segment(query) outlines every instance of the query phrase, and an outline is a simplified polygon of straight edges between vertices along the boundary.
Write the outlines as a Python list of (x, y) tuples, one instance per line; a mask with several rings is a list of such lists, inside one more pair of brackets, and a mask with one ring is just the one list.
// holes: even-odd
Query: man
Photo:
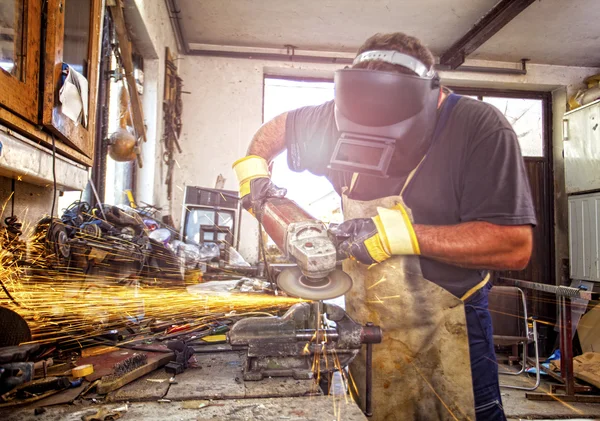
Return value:
[[(266, 198), (283, 194), (282, 190), (270, 183), (267, 163), (287, 147), (289, 168), (326, 176), (342, 196), (345, 221), (336, 231), (344, 239), (339, 249), (348, 258), (343, 269), (351, 275), (355, 284), (346, 296), (349, 315), (361, 322), (373, 321), (383, 326), (384, 341), (374, 349), (374, 414), (377, 419), (457, 419), (504, 420), (487, 300), (490, 270), (521, 270), (529, 263), (532, 247), (532, 227), (536, 222), (529, 186), (516, 134), (500, 112), (488, 104), (456, 95), (439, 85), (431, 52), (417, 39), (401, 33), (373, 35), (359, 50), (352, 68), (336, 72), (334, 101), (285, 113), (264, 124), (254, 136), (245, 158), (233, 164), (241, 183), (240, 192), (246, 207), (256, 212)], [(361, 388), (364, 366), (359, 356), (353, 363), (352, 371)]]

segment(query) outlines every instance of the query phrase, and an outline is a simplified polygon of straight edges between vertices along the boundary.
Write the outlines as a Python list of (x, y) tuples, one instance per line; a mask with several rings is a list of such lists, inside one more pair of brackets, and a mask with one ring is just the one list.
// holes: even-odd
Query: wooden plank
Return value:
[(148, 362), (142, 366), (131, 371), (115, 379), (106, 379), (108, 380), (101, 379), (96, 388), (98, 394), (105, 394), (118, 389), (131, 382), (165, 365), (170, 361), (174, 359), (174, 355), (171, 353), (162, 353), (164, 354), (148, 357)]
[(122, 8), (119, 0), (116, 6), (109, 6), (115, 27), (121, 53), (122, 63), (125, 69), (125, 74), (131, 101), (132, 117), (135, 130), (138, 136), (142, 138), (145, 143), (147, 141), (142, 105), (137, 91), (134, 73), (134, 69), (131, 44), (129, 40)]
[[(39, 142), (45, 146), (51, 148), (52, 146), (52, 136), (49, 134), (41, 130), (36, 126), (16, 115), (4, 108), (0, 107), (0, 122), (16, 132), (33, 141)], [(92, 158), (85, 155), (64, 143), (60, 139), (56, 139), (55, 145), (56, 145), (57, 154), (65, 156), (73, 160), (86, 166), (91, 166), (93, 162)]]
[(92, 364), (94, 367), (94, 373), (86, 377), (86, 380), (93, 381), (105, 376), (112, 374), (114, 365), (121, 362), (137, 353), (142, 353), (147, 355), (149, 363), (150, 362), (157, 360), (166, 355), (172, 357), (172, 353), (149, 352), (129, 350), (127, 349), (119, 349), (119, 350), (104, 354), (92, 356), (84, 358), (79, 358), (76, 363), (77, 366), (88, 364)]
[(71, 387), (58, 393), (41, 400), (35, 403), (32, 407), (44, 407), (63, 404), (68, 404), (73, 402), (85, 389), (90, 383), (84, 380), (81, 385), (77, 387)]
[(176, 377), (177, 384), (172, 384), (165, 398), (172, 400), (197, 399), (237, 399), (244, 398), (246, 394), (243, 379), (242, 365), (245, 357), (243, 352), (222, 352), (224, 353), (195, 355), (197, 368), (190, 368)]
[(161, 399), (167, 392), (170, 385), (169, 380), (171, 375), (163, 370), (156, 370), (132, 382), (119, 389), (109, 393), (106, 397), (106, 401), (110, 402), (131, 401), (144, 401)]

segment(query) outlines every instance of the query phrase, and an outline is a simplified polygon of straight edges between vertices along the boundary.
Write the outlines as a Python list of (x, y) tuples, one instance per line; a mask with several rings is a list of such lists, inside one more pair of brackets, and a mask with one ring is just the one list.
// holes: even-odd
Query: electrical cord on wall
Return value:
[(53, 156), (52, 163), (53, 186), (53, 197), (51, 211), (50, 215), (51, 219), (51, 221), (54, 217), (54, 213), (56, 202), (57, 187), (56, 170), (56, 150), (55, 137), (53, 133), (52, 135), (52, 158)]
[(17, 306), (20, 307), (22, 307), (20, 303), (16, 301), (16, 300), (10, 293), (1, 279), (0, 281), (0, 285), (2, 288), (7, 297)]

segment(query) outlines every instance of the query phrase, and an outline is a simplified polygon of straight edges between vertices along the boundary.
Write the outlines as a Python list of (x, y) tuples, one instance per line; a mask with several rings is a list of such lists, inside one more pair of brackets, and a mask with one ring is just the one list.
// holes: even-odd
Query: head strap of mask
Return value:
[(353, 65), (366, 61), (377, 60), (407, 68), (414, 74), (376, 70), (360, 69), (344, 69), (336, 71), (334, 78), (335, 84), (335, 117), (340, 136), (330, 162), (330, 168), (340, 170), (386, 176), (392, 157), (400, 155), (400, 161), (406, 161), (406, 166), (412, 165), (412, 161), (417, 159), (423, 144), (427, 141), (432, 127), (435, 123), (440, 86), (437, 74), (416, 58), (396, 51), (374, 50), (362, 53), (355, 58)]

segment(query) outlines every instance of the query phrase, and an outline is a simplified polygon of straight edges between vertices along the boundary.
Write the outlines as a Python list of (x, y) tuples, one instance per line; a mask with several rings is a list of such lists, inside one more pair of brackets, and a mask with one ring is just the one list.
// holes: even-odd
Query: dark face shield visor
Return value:
[(424, 77), (399, 73), (360, 69), (344, 69), (336, 72), (334, 77), (335, 87), (335, 117), (340, 136), (330, 162), (330, 169), (363, 173), (385, 177), (392, 161), (410, 171), (422, 157), (423, 146), (427, 143), (436, 119), (437, 104), (440, 90), (438, 78), (433, 72)]

